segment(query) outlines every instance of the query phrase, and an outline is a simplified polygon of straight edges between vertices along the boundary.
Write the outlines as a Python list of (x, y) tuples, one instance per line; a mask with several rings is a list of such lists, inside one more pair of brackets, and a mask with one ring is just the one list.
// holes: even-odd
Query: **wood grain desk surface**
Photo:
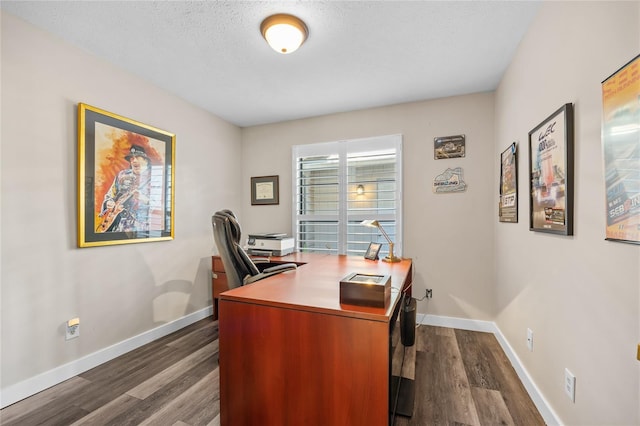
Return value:
[[(280, 262), (291, 262), (300, 264), (296, 270), (278, 274), (245, 286), (239, 287), (220, 294), (220, 300), (244, 302), (315, 312), (359, 318), (377, 321), (389, 322), (394, 307), (400, 296), (400, 288), (412, 281), (412, 261), (406, 258), (397, 263), (388, 263), (381, 260), (375, 261), (367, 260), (359, 256), (353, 256), (307, 253), (295, 253), (276, 259)], [(391, 300), (386, 308), (377, 308), (340, 304), (340, 280), (353, 272), (391, 276)]]

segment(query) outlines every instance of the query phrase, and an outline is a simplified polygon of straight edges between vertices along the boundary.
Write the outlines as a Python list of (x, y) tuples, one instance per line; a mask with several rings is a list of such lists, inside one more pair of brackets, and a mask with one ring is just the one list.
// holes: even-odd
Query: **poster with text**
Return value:
[(499, 217), (499, 222), (505, 222), (518, 223), (517, 175), (517, 151), (515, 141), (501, 155), (501, 167), (500, 190)]
[(611, 76), (602, 82), (603, 112), (603, 121), (602, 136), (606, 193), (606, 239), (640, 244), (640, 54)]
[(565, 235), (573, 235), (573, 107), (572, 103), (567, 103), (552, 114), (529, 133), (530, 207), (530, 230)]

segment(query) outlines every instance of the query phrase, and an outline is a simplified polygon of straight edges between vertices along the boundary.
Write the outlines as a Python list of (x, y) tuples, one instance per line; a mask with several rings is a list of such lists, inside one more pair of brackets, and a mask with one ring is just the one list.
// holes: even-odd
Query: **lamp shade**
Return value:
[(288, 54), (293, 52), (298, 49), (306, 39), (308, 35), (308, 30), (306, 24), (301, 20), (293, 15), (283, 14), (278, 14), (267, 17), (261, 24), (261, 33), (269, 45), (276, 51), (283, 54)]
[(363, 220), (361, 223), (361, 225), (369, 227), (379, 228), (380, 226), (379, 222), (376, 220)]

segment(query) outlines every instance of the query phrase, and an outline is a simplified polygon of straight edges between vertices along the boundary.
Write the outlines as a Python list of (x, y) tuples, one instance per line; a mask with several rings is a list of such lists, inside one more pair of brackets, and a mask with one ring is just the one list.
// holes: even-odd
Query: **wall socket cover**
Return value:
[(80, 327), (80, 322), (79, 318), (74, 318), (66, 322), (65, 339), (68, 340), (73, 339), (79, 337), (80, 332), (79, 325)]
[(528, 328), (527, 331), (527, 348), (530, 350), (528, 351), (533, 351), (533, 332), (532, 330)]
[(565, 393), (567, 394), (571, 401), (575, 403), (575, 393), (576, 379), (574, 375), (566, 368), (565, 369), (565, 376), (564, 385)]

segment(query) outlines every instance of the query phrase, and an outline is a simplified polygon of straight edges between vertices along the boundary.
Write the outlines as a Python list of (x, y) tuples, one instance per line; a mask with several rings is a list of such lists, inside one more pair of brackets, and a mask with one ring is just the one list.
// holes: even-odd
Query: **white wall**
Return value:
[[(412, 258), (415, 264), (414, 295), (419, 298), (425, 294), (425, 288), (433, 288), (433, 300), (421, 302), (418, 308), (420, 312), (483, 320), (492, 319), (494, 315), (493, 227), (495, 202), (493, 164), (493, 94), (477, 94), (430, 101), (419, 102), (248, 128), (243, 129), (243, 205), (241, 221), (246, 232), (292, 232), (291, 149), (292, 145), (362, 138), (372, 136), (395, 134), (403, 134), (404, 177), (404, 256)], [(280, 175), (280, 204), (276, 206), (250, 206), (250, 176)], [(468, 190), (463, 193), (435, 195), (432, 191), (432, 180), (447, 167), (463, 167)], [(466, 158), (434, 160), (433, 141), (436, 136), (466, 134)]]
[[(494, 147), (495, 193), (498, 192), (498, 153), (515, 140), (520, 145), (519, 170), (520, 220), (518, 224), (495, 224), (498, 310), (497, 324), (550, 404), (566, 425), (623, 425), (640, 424), (640, 363), (636, 359), (636, 346), (640, 339), (640, 246), (605, 241), (605, 195), (601, 137), (601, 81), (639, 53), (639, 2), (545, 2), (523, 41), (496, 93), (496, 135)], [(575, 104), (575, 193), (574, 236), (557, 236), (528, 231), (528, 132), (567, 101)], [(562, 391), (565, 367), (577, 376), (575, 405)], [(526, 349), (526, 330), (529, 326), (534, 332), (534, 352)]]
[[(240, 129), (41, 31), (6, 13), (2, 13), (2, 46), (1, 191), (2, 201), (1, 244), (2, 342), (1, 365), (3, 389), (209, 306), (211, 301), (209, 268), (213, 244), (210, 216), (215, 210), (225, 207), (240, 208)], [(174, 241), (77, 249), (76, 189), (77, 157), (76, 107), (80, 101), (171, 132), (176, 133), (175, 236)], [(80, 337), (66, 342), (62, 323), (76, 316), (80, 317)]]

